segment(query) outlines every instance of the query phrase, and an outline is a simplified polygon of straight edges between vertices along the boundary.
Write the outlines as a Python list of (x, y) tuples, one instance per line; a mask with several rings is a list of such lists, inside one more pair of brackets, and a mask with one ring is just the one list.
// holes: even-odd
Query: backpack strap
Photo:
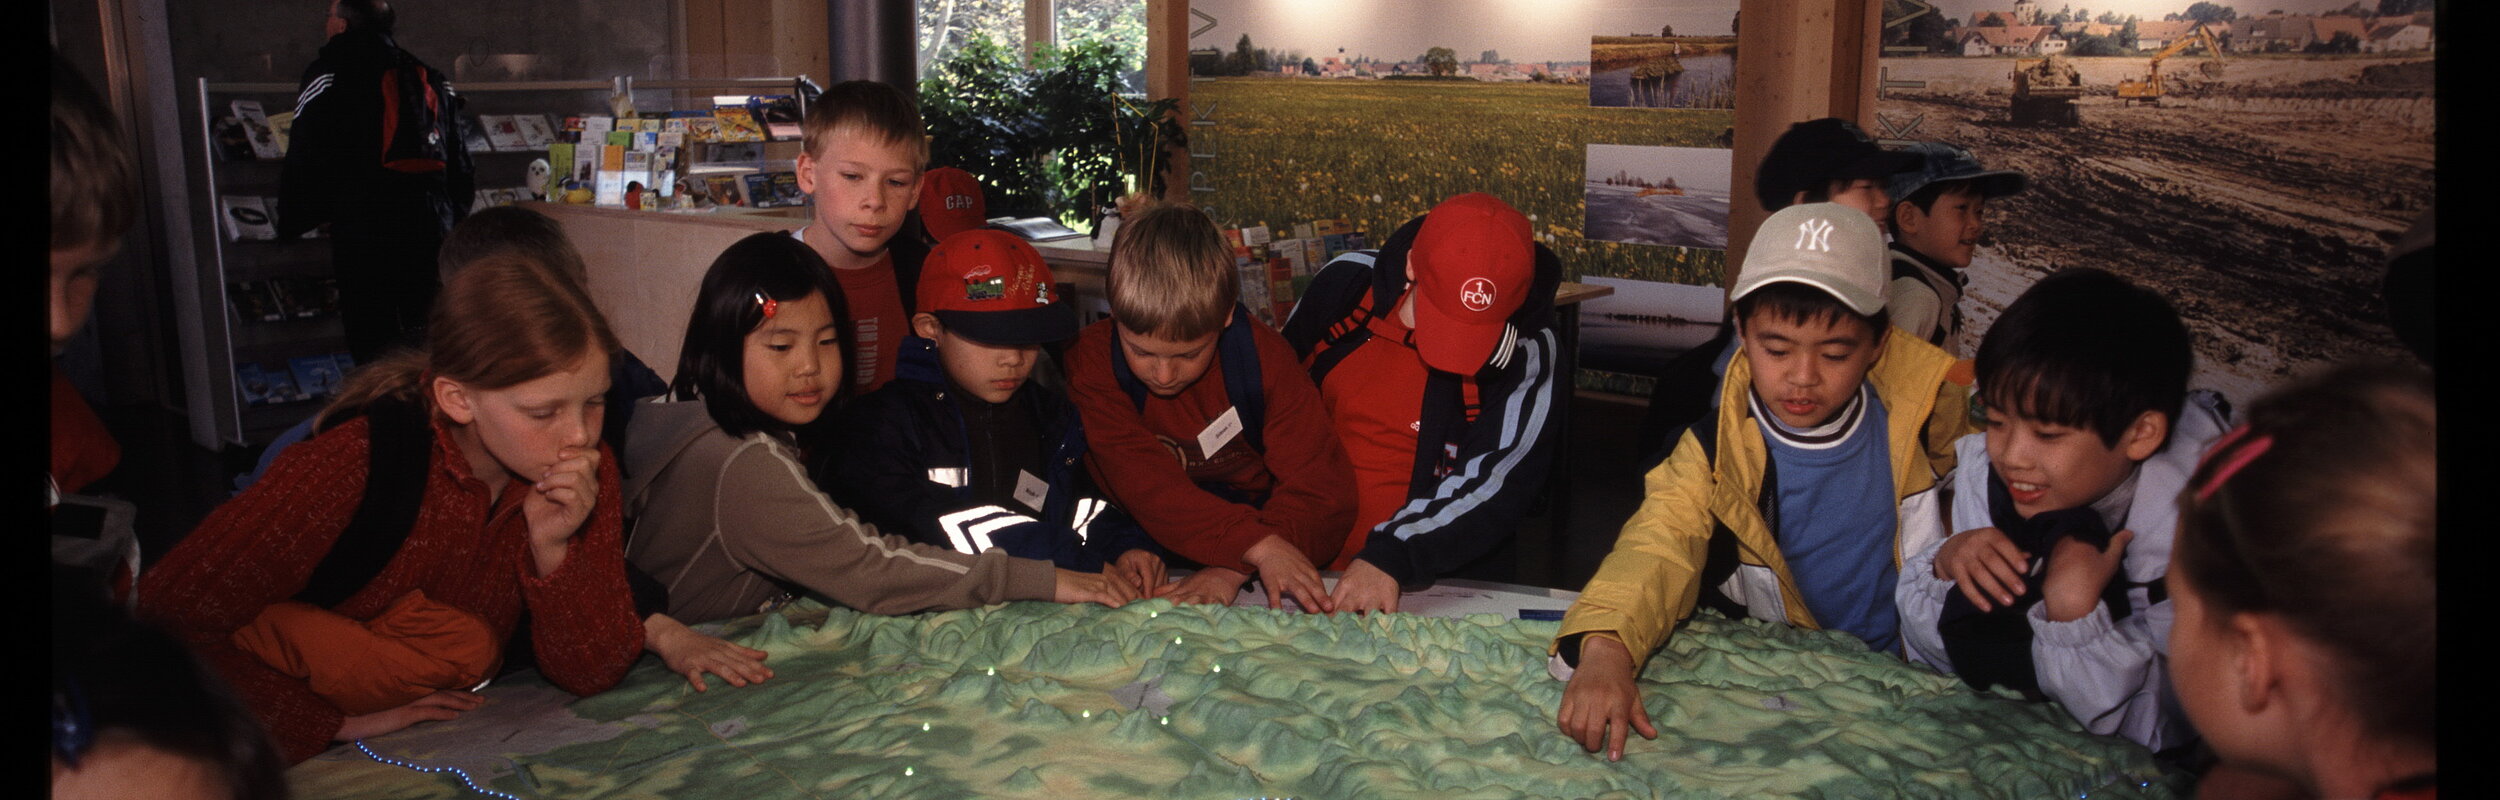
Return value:
[[(1246, 308), (1237, 303), (1227, 324), (1218, 337), (1217, 345), (1228, 401), (1239, 415), (1247, 443), (1257, 452), (1265, 453), (1263, 436), (1264, 402), (1263, 376), (1252, 325), (1259, 324), (1250, 319)], [(1149, 391), (1133, 374), (1116, 334), (1111, 339), (1111, 365), (1115, 380), (1137, 410), (1143, 411)]]
[(1371, 307), (1372, 291), (1367, 287), (1357, 301), (1351, 312), (1330, 326), (1326, 336), (1313, 354), (1310, 371), (1314, 384), (1323, 383), (1329, 373), (1361, 344), (1369, 340), (1373, 334), (1368, 324), (1378, 315)]
[(293, 599), (323, 608), (334, 608), (373, 581), (396, 555), (407, 538), (422, 503), (433, 443), (432, 428), (422, 406), (383, 399), (366, 408), (364, 415), (368, 421), (368, 474), (365, 492), (352, 518)]
[[(1725, 595), (1719, 588), (1741, 564), (1735, 533), (1725, 523), (1714, 519), (1699, 579), (1698, 606), (1716, 610), (1730, 619), (1742, 619), (1749, 613), (1744, 605)], [(1774, 464), (1766, 458), (1763, 467), (1763, 477), (1755, 503), (1767, 526), (1774, 532), (1778, 531), (1777, 478)], [(1710, 412), (1686, 428), (1700, 449), (1707, 467), (1714, 470), (1720, 415)], [(1677, 445), (1682, 437), (1674, 437), (1660, 454), (1659, 463)]]

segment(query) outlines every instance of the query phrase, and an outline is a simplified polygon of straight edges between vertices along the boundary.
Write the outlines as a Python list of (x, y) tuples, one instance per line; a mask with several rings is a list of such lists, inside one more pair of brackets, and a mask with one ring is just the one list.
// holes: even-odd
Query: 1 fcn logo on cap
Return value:
[(1485, 311), (1494, 305), (1496, 294), (1495, 285), (1489, 280), (1481, 276), (1464, 281), (1460, 289), (1460, 300), (1463, 306), (1472, 311)]
[(1810, 249), (1826, 252), (1830, 252), (1829, 236), (1834, 228), (1833, 223), (1821, 218), (1813, 218), (1799, 224), (1799, 236), (1793, 248), (1801, 250)]

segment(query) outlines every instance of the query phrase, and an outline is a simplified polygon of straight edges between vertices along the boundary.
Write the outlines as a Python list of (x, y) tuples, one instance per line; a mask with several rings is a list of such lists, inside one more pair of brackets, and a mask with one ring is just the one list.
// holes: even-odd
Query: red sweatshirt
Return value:
[[(520, 507), (530, 484), (515, 479), (499, 499), (476, 477), (440, 420), (422, 507), (404, 545), (375, 580), (333, 610), (352, 619), (369, 620), (410, 589), (476, 615), (493, 628), (499, 641), (508, 637), (525, 607), (534, 617), (533, 644), (541, 673), (554, 685), (581, 696), (603, 691), (619, 681), (640, 655), (642, 636), (623, 571), (619, 476), (613, 455), (603, 446), (597, 503), (557, 570), (538, 578), (527, 545), (527, 523)], [(141, 615), (167, 627), (221, 674), (266, 727), (291, 765), (324, 751), (344, 721), (343, 714), (306, 685), (232, 646), (230, 636), (270, 604), (289, 599), (301, 590), (355, 511), (366, 487), (368, 463), (367, 422), (359, 418), (286, 450), (260, 482), (218, 508), (141, 579)]]
[[(1114, 323), (1107, 319), (1084, 330), (1065, 354), (1070, 396), (1081, 412), (1089, 449), (1088, 462), (1101, 486), (1161, 544), (1179, 555), (1210, 566), (1255, 572), (1240, 556), (1265, 536), (1276, 535), (1300, 549), (1317, 565), (1328, 565), (1344, 540), (1355, 511), (1354, 477), (1313, 384), (1282, 337), (1264, 326), (1253, 326), (1265, 396), (1264, 455), (1253, 451), (1245, 436), (1236, 436), (1213, 454), (1200, 453), (1198, 434), (1231, 407), (1225, 392), (1220, 351), (1203, 377), (1175, 398), (1148, 395), (1142, 412), (1119, 385), (1112, 370)], [(1231, 502), (1197, 486), (1202, 480), (1269, 496), (1263, 508)]]

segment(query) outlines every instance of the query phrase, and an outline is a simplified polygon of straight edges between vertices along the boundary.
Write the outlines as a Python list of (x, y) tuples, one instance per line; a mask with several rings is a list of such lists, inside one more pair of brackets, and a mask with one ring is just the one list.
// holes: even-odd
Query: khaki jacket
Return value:
[(627, 538), (627, 558), (668, 588), (668, 613), (689, 624), (751, 614), (788, 592), (805, 591), (857, 610), (881, 614), (957, 609), (1013, 600), (1049, 600), (1055, 592), (1056, 570), (1049, 562), (1016, 558), (994, 549), (975, 555), (914, 543), (899, 536), (884, 535), (816, 490), (789, 444), (767, 433), (735, 438), (720, 430), (699, 402), (647, 402), (635, 413), (624, 459), (634, 477), (625, 487), (625, 511), (635, 519)]

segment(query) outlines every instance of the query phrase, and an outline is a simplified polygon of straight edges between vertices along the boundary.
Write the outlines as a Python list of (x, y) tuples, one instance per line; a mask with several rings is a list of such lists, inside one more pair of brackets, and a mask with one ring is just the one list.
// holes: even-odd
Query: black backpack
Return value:
[(361, 413), (368, 421), (368, 475), (366, 489), (350, 521), (293, 599), (326, 609), (336, 607), (376, 578), (402, 547), (421, 507), (433, 443), (432, 429), (425, 410), (418, 404), (392, 399), (377, 399)]
[(462, 102), (438, 73), (403, 51), (396, 54), (396, 63), (381, 74), (382, 120), (381, 166), (389, 170), (413, 174), (444, 173), (455, 156), (450, 148), (458, 140), (457, 115)]

